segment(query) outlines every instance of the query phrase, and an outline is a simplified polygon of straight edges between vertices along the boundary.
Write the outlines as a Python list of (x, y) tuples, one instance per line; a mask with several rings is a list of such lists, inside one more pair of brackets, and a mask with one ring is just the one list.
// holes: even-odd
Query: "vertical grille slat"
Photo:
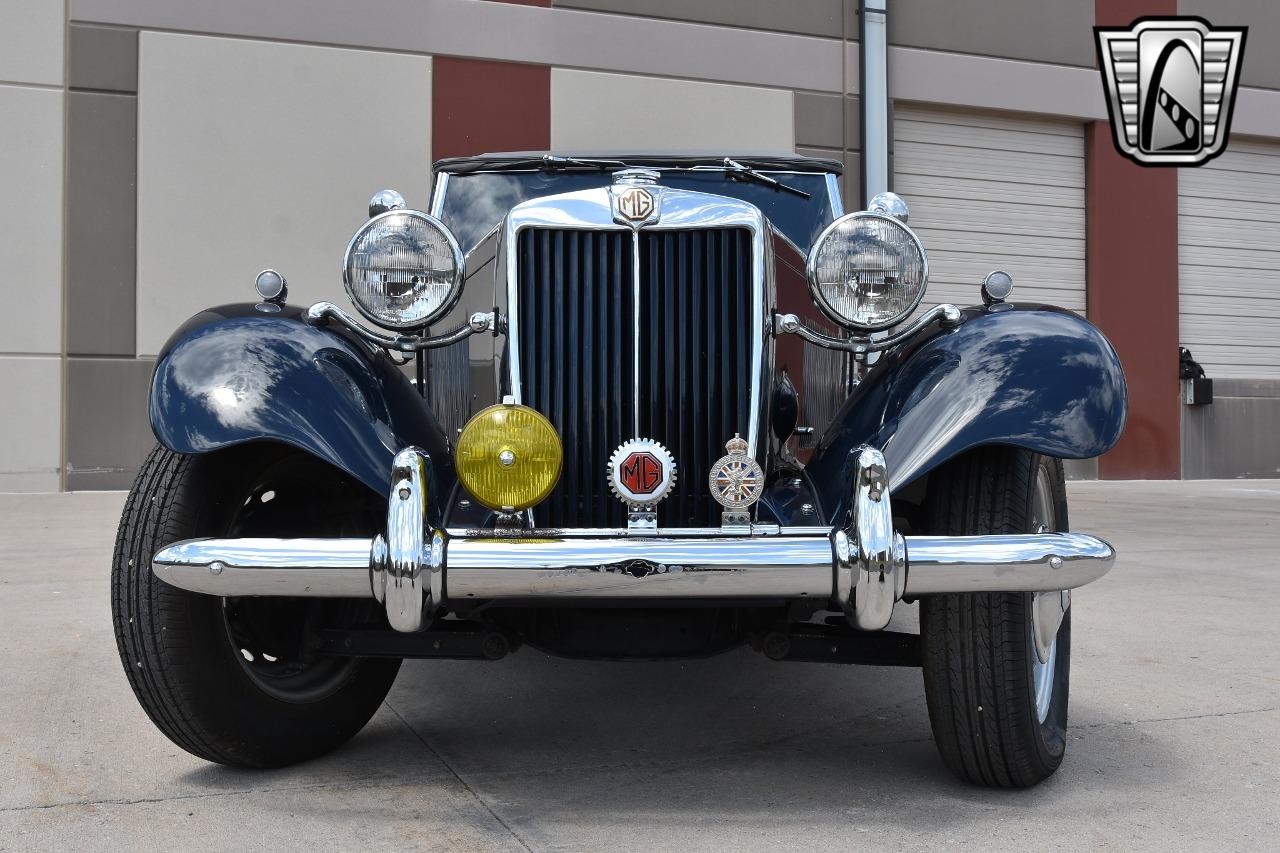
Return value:
[[(674, 232), (663, 236), (669, 240), (674, 240), (677, 245), (678, 284), (669, 282), (667, 287), (674, 291), (665, 309), (673, 312), (678, 331), (676, 339), (676, 352), (686, 355), (692, 355), (687, 329), (690, 311), (687, 299), (676, 300), (676, 291), (683, 296), (686, 288), (693, 287), (689, 292), (690, 297), (699, 289), (690, 273), (691, 253), (692, 247), (702, 235), (696, 234), (687, 239), (680, 239)], [(688, 385), (689, 370), (678, 370), (671, 378), (672, 387), (666, 396), (668, 410), (674, 417), (675, 438), (673, 442), (674, 446), (680, 448), (684, 456), (694, 458), (690, 431), (693, 425), (691, 406), (692, 401), (688, 395)], [(691, 508), (687, 500), (687, 492), (681, 491), (676, 497), (681, 500), (675, 506), (676, 513), (667, 513), (678, 518), (689, 517)], [(689, 481), (690, 474), (696, 478), (696, 471), (686, 471), (685, 482)], [(697, 361), (689, 365), (696, 369)]]
[[(724, 330), (723, 334), (729, 334), (731, 319), (731, 295), (726, 292), (718, 294), (720, 298), (719, 302), (721, 323), (720, 328)], [(731, 366), (729, 360), (723, 358), (720, 362), (720, 380), (717, 392), (722, 399), (729, 394), (731, 370)], [(730, 247), (727, 242), (722, 246), (721, 257), (722, 268), (728, 273), (731, 268)]]
[[(707, 363), (718, 361), (722, 354), (711, 346), (713, 342), (706, 336), (702, 307), (714, 289), (701, 287), (692, 297), (691, 326), (697, 349), (693, 356), (696, 360), (690, 365), (690, 373), (695, 379), (691, 393), (696, 400), (714, 400), (707, 385), (703, 380)], [(706, 439), (711, 426), (707, 417), (694, 422), (691, 439), (693, 455), (702, 461), (702, 469), (695, 474), (699, 494), (707, 495), (707, 473), (711, 464), (719, 454), (712, 453), (716, 446)], [(692, 269), (693, 275), (707, 281), (715, 281), (717, 276), (716, 267), (707, 263), (720, 239), (724, 236), (722, 232), (706, 232)], [(723, 401), (733, 406), (736, 401)], [(715, 522), (714, 514), (710, 521)]]
[[(583, 240), (580, 247), (581, 254), (583, 286), (580, 290), (582, 327), (581, 334), (583, 343), (594, 340), (594, 292), (597, 285), (594, 273), (594, 256), (589, 242)], [(596, 435), (592, 388), (593, 362), (588, 355), (580, 359), (582, 370), (580, 392), (578, 402), (581, 408), (580, 421), (583, 430), (582, 446), (589, 449), (594, 447)], [(592, 505), (597, 501), (597, 479), (591, 477), (589, 472), (578, 466), (585, 504)]]
[[(668, 317), (641, 311), (639, 332), (641, 340), (650, 341), (659, 335), (667, 333)], [(658, 347), (648, 346), (643, 348), (645, 361), (644, 375), (649, 387), (658, 387), (662, 377), (661, 351)], [(659, 241), (648, 241), (644, 248), (644, 256), (645, 268), (662, 268), (668, 263), (663, 244)], [(642, 417), (642, 424), (646, 425), (654, 421), (656, 410), (660, 403), (652, 397), (646, 401)]]
[[(519, 232), (516, 293), (518, 298), (520, 378), (523, 399), (553, 420), (565, 443), (565, 470), (552, 496), (533, 511), (539, 526), (614, 527), (625, 524), (625, 507), (608, 493), (605, 464), (616, 445), (638, 433), (666, 444), (677, 460), (679, 475), (673, 494), (657, 508), (660, 526), (716, 526), (720, 510), (708, 493), (705, 478), (712, 462), (723, 453), (723, 444), (735, 431), (747, 435), (751, 414), (752, 313), (751, 233), (742, 228), (639, 232), (638, 239), (629, 231), (532, 228)], [(636, 255), (639, 259), (639, 311), (633, 293)]]
[[(564, 235), (567, 264), (566, 282), (578, 282), (579, 286), (571, 288), (564, 294), (566, 344), (565, 349), (565, 377), (566, 392), (564, 398), (565, 411), (563, 415), (565, 427), (564, 438), (566, 444), (571, 447), (581, 447), (584, 437), (581, 432), (582, 415), (578, 398), (578, 368), (581, 360), (579, 338), (581, 316), (578, 309), (582, 292), (586, 287), (581, 278), (578, 263), (579, 233), (569, 232)], [(563, 472), (569, 494), (584, 497), (581, 466), (567, 466)]]
[[(611, 301), (609, 294), (610, 270), (610, 260), (606, 242), (602, 240), (594, 242), (598, 275), (596, 282), (597, 308), (596, 338), (589, 339), (592, 343), (592, 353), (588, 357), (594, 359), (599, 379), (597, 389), (608, 387), (611, 363), (607, 356), (609, 344), (609, 308)], [(604, 444), (610, 434), (610, 420), (613, 403), (610, 397), (596, 393), (590, 403), (599, 421), (597, 441)], [(588, 471), (588, 476), (592, 474), (589, 461), (578, 462)], [(601, 489), (602, 500), (596, 503), (602, 504), (607, 502), (606, 489)], [(593, 455), (591, 459), (599, 458)]]

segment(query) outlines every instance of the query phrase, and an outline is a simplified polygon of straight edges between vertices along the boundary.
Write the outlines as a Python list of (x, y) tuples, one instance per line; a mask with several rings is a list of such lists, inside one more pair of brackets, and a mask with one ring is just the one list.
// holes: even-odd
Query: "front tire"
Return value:
[[(310, 599), (228, 599), (181, 590), (162, 582), (151, 570), (151, 556), (160, 548), (180, 540), (204, 536), (246, 536), (351, 535), (336, 525), (366, 525), (377, 516), (363, 489), (303, 454), (261, 445), (192, 457), (157, 447), (146, 460), (129, 495), (118, 532), (112, 574), (112, 613), (120, 658), (137, 699), (158, 728), (178, 746), (208, 761), (243, 767), (274, 767), (314, 758), (344, 743), (365, 725), (389, 691), (400, 665), (399, 659), (326, 658), (315, 654), (313, 627), (376, 617), (367, 603)], [(352, 506), (353, 495), (371, 505)], [(342, 521), (324, 515), (339, 509)]]
[[(1070, 664), (1070, 594), (1053, 592), (1036, 595), (1021, 593), (935, 595), (922, 598), (920, 610), (925, 691), (934, 738), (945, 764), (962, 780), (989, 787), (1022, 788), (1037, 784), (1056, 772), (1065, 754)], [(928, 502), (929, 534), (958, 535), (1067, 531), (1068, 522), (1062, 461), (1012, 447), (988, 447), (976, 449), (950, 462), (931, 477)]]

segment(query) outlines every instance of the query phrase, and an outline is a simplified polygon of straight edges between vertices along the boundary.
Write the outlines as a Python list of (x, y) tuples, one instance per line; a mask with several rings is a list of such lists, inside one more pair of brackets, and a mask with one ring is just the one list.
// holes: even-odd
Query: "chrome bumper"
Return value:
[(523, 602), (594, 599), (649, 601), (700, 599), (834, 599), (856, 627), (874, 631), (886, 626), (896, 601), (930, 594), (980, 592), (1037, 592), (1075, 588), (1096, 580), (1111, 568), (1115, 551), (1099, 538), (1071, 533), (983, 536), (902, 536), (893, 531), (883, 456), (871, 448), (859, 452), (853, 511), (849, 528), (758, 528), (751, 536), (720, 536), (711, 531), (672, 531), (667, 535), (628, 537), (621, 531), (527, 531), (517, 535), (494, 535), (492, 531), (451, 535), (426, 524), (425, 457), (411, 448), (398, 455), (393, 471), (387, 534), (368, 539), (196, 539), (170, 545), (153, 556), (153, 572), (166, 583), (191, 591), (222, 596), (372, 597), (385, 604), (392, 627), (404, 631), (420, 630), (444, 602), (495, 600)]

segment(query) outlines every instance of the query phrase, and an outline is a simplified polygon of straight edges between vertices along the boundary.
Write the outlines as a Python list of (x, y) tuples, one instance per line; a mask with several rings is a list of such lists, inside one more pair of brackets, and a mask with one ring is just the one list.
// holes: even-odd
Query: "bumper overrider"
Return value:
[(386, 533), (373, 538), (309, 539), (253, 538), (186, 540), (161, 549), (153, 558), (153, 573), (176, 588), (219, 596), (374, 598), (385, 605), (390, 625), (400, 631), (421, 631), (445, 603), (492, 601), (535, 603), (597, 599), (642, 603), (700, 599), (741, 600), (811, 599), (837, 602), (855, 628), (878, 631), (888, 624), (896, 601), (938, 593), (1041, 592), (1076, 588), (1104, 576), (1114, 562), (1114, 548), (1096, 537), (1074, 533), (968, 536), (902, 536), (894, 530), (884, 457), (878, 450), (864, 447), (857, 452), (850, 517), (847, 526), (837, 528), (753, 526), (748, 534), (727, 535), (714, 529), (661, 531), (656, 535), (633, 536), (617, 530), (478, 531), (450, 534), (428, 524), (428, 456), (413, 447), (400, 452), (393, 463)]

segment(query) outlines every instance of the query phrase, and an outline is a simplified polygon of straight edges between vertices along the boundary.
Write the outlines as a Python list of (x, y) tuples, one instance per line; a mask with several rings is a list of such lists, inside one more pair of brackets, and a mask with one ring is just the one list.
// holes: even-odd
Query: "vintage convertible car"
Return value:
[(570, 156), (526, 152), (439, 161), (429, 213), (409, 209), (394, 191), (379, 192), (345, 252), (343, 282), (353, 305), (377, 331), (333, 304), (287, 305), (285, 277), (269, 269), (256, 277), (258, 300), (208, 309), (180, 327), (159, 354), (150, 395), (150, 420), (158, 441), (129, 495), (116, 546), (111, 597), (120, 654), (137, 698), (158, 727), (179, 746), (216, 763), (271, 767), (314, 757), (353, 737), (381, 704), (404, 657), (498, 659), (524, 644), (573, 658), (636, 659), (707, 655), (746, 644), (775, 660), (921, 666), (935, 739), (945, 763), (964, 779), (983, 785), (1026, 786), (1050, 776), (1063, 758), (1067, 720), (1071, 589), (1100, 578), (1115, 559), (1108, 543), (1068, 530), (1062, 459), (1094, 457), (1113, 446), (1125, 423), (1126, 389), (1115, 351), (1094, 326), (1065, 309), (1008, 302), (1013, 279), (998, 270), (974, 285), (974, 307), (920, 310), (929, 264), (900, 197), (881, 193), (865, 212), (843, 213), (836, 162), (793, 156)]

